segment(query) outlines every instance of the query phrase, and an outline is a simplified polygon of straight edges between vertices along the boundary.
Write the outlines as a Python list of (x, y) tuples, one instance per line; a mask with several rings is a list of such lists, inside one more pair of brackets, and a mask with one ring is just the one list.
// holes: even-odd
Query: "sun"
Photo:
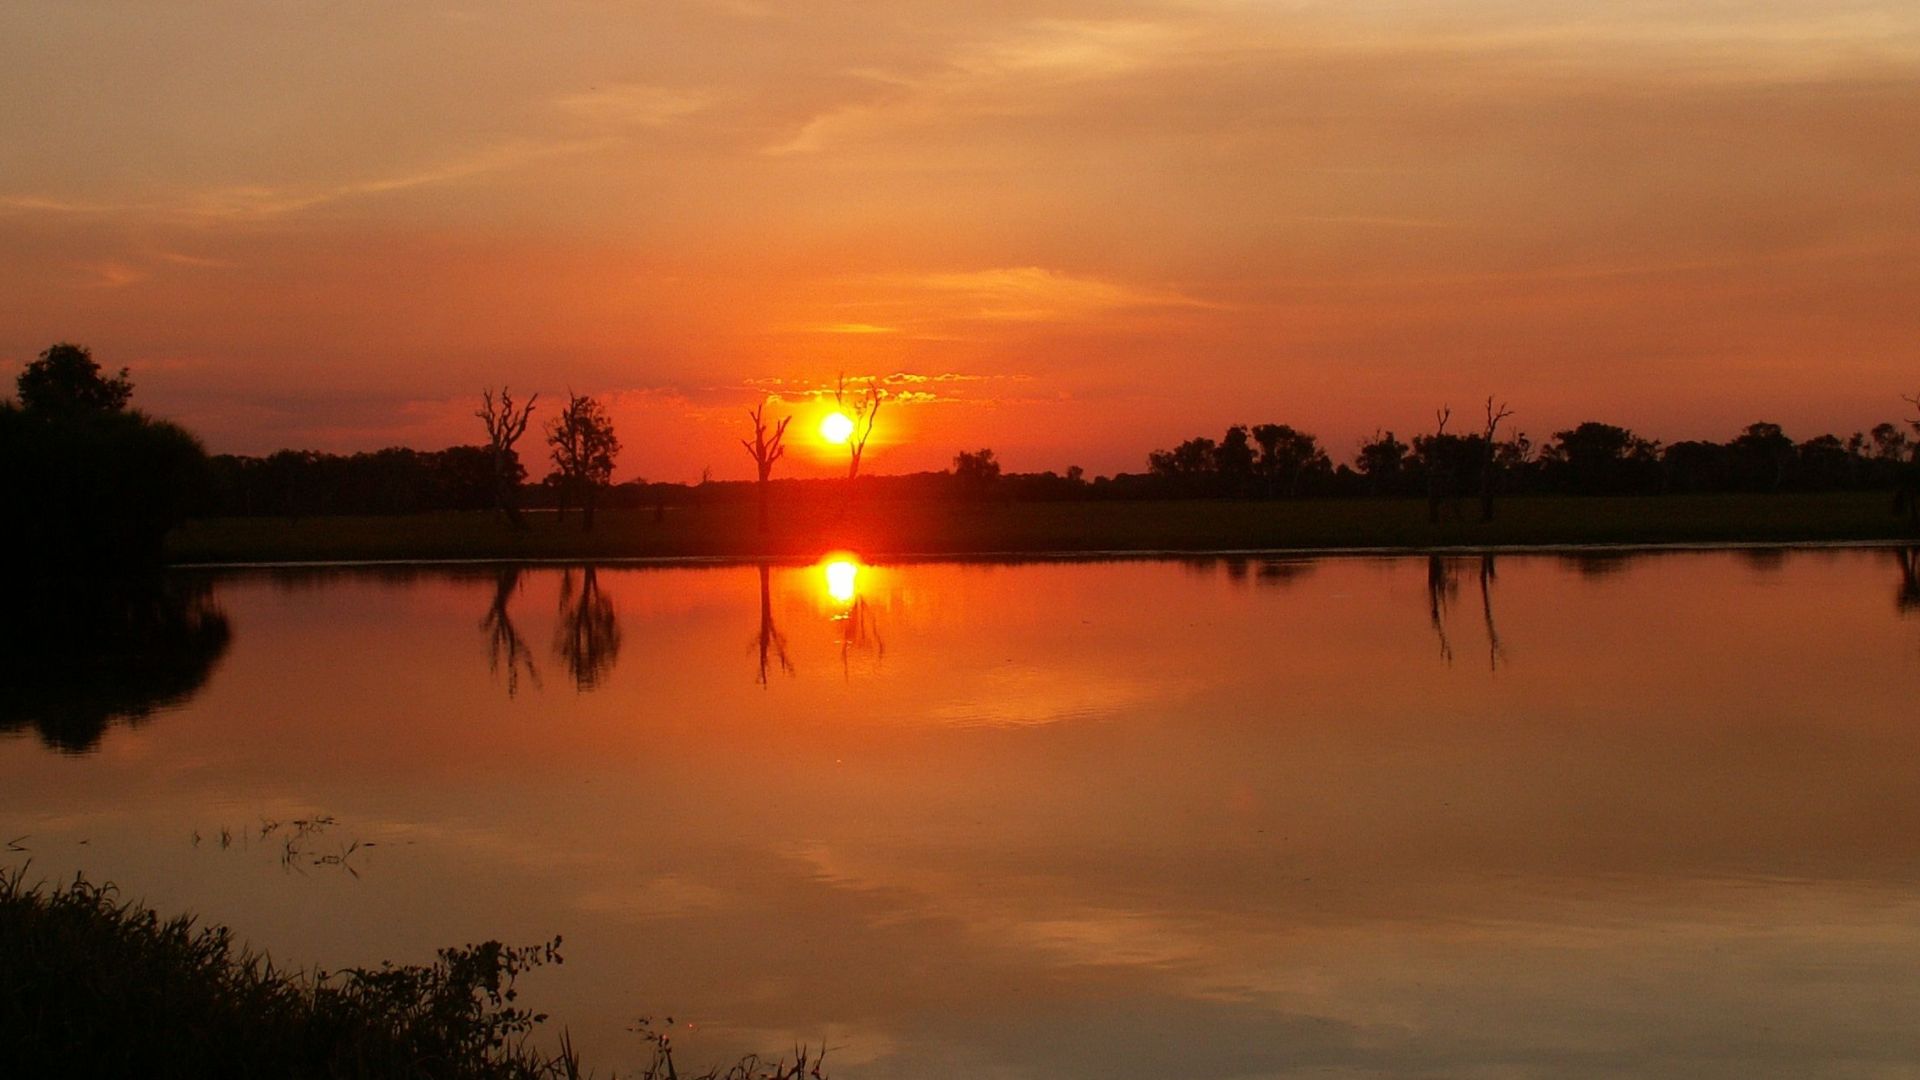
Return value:
[(838, 444), (845, 444), (854, 432), (854, 422), (841, 412), (836, 411), (829, 414), (821, 420), (819, 430), (822, 438), (831, 443)]

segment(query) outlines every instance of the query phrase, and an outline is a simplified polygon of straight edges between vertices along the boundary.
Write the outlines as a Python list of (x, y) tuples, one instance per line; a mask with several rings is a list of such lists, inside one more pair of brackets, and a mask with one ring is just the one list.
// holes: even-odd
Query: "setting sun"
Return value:
[(825, 416), (821, 421), (819, 430), (822, 438), (831, 444), (845, 444), (854, 432), (854, 422), (844, 414), (836, 411)]
[(842, 605), (851, 604), (857, 596), (857, 581), (860, 568), (858, 562), (851, 558), (832, 558), (822, 565), (827, 594), (834, 601)]

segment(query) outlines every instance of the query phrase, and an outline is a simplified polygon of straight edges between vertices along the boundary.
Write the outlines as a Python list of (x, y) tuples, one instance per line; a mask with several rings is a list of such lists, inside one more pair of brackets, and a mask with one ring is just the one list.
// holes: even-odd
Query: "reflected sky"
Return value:
[[(536, 974), (528, 989), (606, 1066), (641, 1058), (633, 1017), (673, 1014), (688, 1061), (827, 1040), (835, 1077), (1407, 1075), (1863, 1075), (1920, 1069), (1920, 725), (1920, 620), (1909, 605), (1912, 556), (1853, 550), (1791, 553), (1777, 560), (1704, 552), (1580, 562), (1555, 556), (1075, 563), (743, 566), (222, 575), (212, 590), (233, 631), (224, 659), (196, 697), (135, 727), (111, 727), (88, 756), (54, 753), (25, 733), (0, 738), (0, 828), (48, 878), (84, 869), (158, 905), (226, 921), (288, 963), (426, 959), (441, 943), (566, 936), (568, 964)], [(286, 859), (288, 822), (326, 818)]]

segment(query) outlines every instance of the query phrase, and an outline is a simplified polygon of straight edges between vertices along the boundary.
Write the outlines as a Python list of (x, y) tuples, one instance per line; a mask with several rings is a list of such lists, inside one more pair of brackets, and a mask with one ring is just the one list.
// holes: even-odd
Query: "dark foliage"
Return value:
[[(22, 870), (0, 872), (0, 1058), (7, 1076), (48, 1076), (326, 1080), (544, 1080), (584, 1075), (565, 1033), (550, 1056), (529, 1039), (547, 1017), (518, 1005), (517, 977), (536, 968), (562, 963), (559, 939), (519, 949), (496, 941), (439, 950), (435, 962), (310, 973), (283, 970), (239, 945), (228, 928), (179, 917), (170, 919), (81, 878), (61, 887), (27, 886)], [(821, 1058), (802, 1050), (793, 1059), (764, 1062), (754, 1057), (686, 1080), (823, 1080)], [(641, 1021), (638, 1029), (652, 1056), (635, 1080), (677, 1079), (670, 1040)]]

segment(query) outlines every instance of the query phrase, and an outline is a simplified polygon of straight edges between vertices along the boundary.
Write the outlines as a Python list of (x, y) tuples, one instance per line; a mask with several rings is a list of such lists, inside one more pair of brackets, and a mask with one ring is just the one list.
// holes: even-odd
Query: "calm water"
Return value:
[[(525, 984), (602, 1066), (640, 1060), (633, 1017), (673, 1015), (684, 1065), (825, 1040), (834, 1077), (1244, 1077), (1294, 1075), (1920, 1075), (1920, 583), (1897, 552), (1853, 551), (1640, 556), (898, 565), (831, 573), (819, 566), (246, 573), (176, 580), (174, 670), (63, 709), (27, 694), (0, 723), (0, 831), (40, 875), (109, 878), (161, 908), (226, 922), (285, 962), (328, 965), (428, 958), (436, 944), (565, 935), (568, 963)], [(124, 717), (138, 694), (163, 702), (146, 717)]]

